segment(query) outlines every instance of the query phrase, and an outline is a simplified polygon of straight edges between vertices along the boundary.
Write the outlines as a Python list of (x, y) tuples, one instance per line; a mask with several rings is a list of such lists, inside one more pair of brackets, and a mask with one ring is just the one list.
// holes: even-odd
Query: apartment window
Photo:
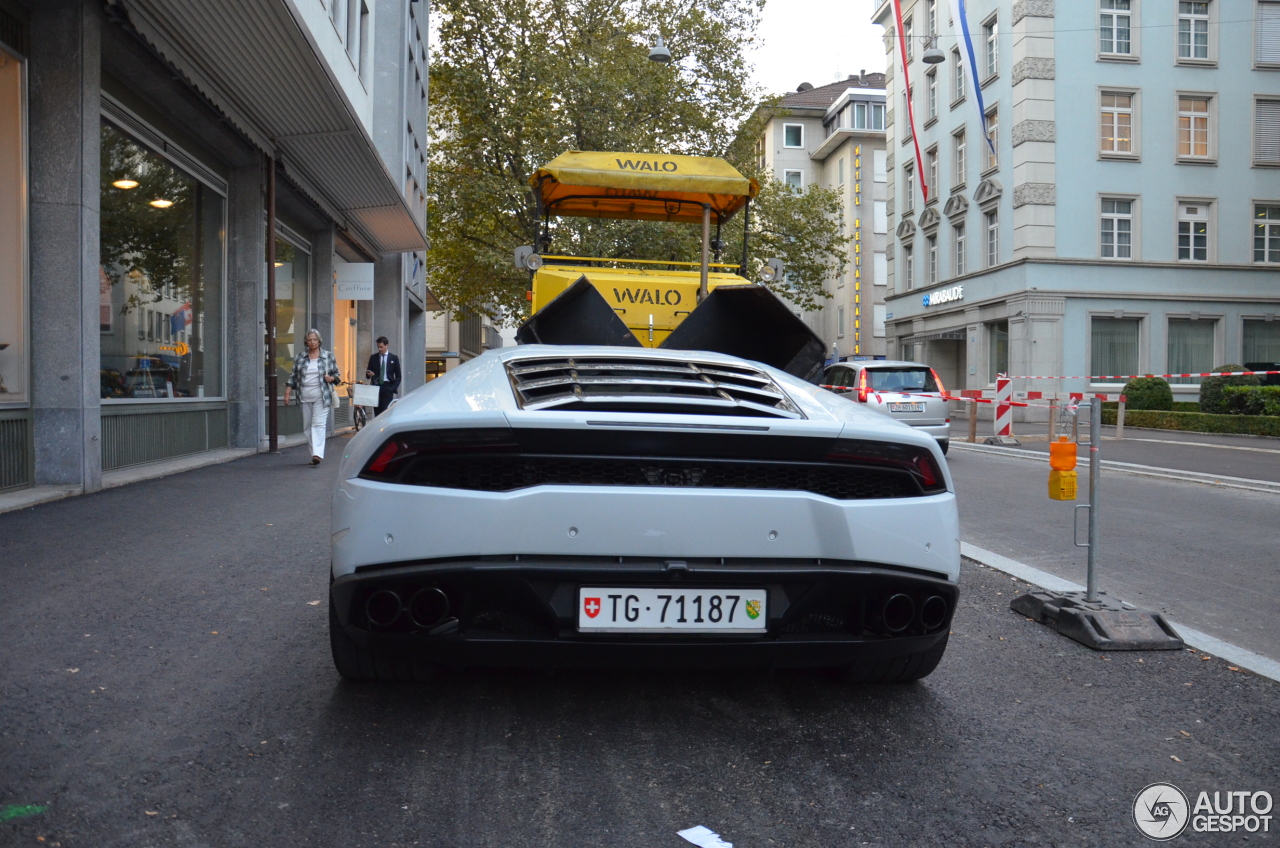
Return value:
[(929, 187), (930, 195), (930, 201), (936, 201), (938, 194), (938, 157), (937, 148), (935, 147), (926, 152), (926, 162), (928, 178), (927, 186)]
[(932, 37), (937, 35), (937, 0), (927, 0), (926, 9), (927, 19), (927, 34)]
[(1211, 98), (1202, 96), (1180, 96), (1178, 102), (1178, 158), (1183, 159), (1210, 159), (1210, 114)]
[(803, 148), (804, 144), (804, 126), (800, 124), (784, 124), (784, 148)]
[(966, 237), (964, 224), (958, 224), (953, 227), (953, 241), (954, 275), (959, 276), (964, 274), (966, 261), (965, 254), (965, 241)]
[(1101, 93), (1101, 114), (1100, 145), (1102, 154), (1131, 154), (1135, 152), (1133, 135), (1134, 123), (1133, 117), (1134, 95), (1130, 93), (1110, 92)]
[(913, 250), (912, 245), (908, 244), (903, 247), (903, 277), (905, 289), (910, 292), (914, 287), (914, 275)]
[(927, 100), (928, 118), (933, 119), (937, 117), (938, 111), (937, 82), (937, 73), (935, 71), (927, 73)]
[(1255, 112), (1254, 119), (1254, 153), (1253, 160), (1255, 165), (1280, 166), (1280, 100), (1257, 98), (1254, 103)]
[(858, 129), (863, 129), (867, 128), (867, 104), (861, 102), (854, 104), (854, 127)]
[(358, 23), (359, 43), (359, 59), (357, 63), (358, 72), (361, 79), (368, 79), (370, 58), (369, 41), (371, 33), (370, 28), (370, 13), (367, 4), (361, 1)]
[(985, 48), (985, 73), (987, 77), (994, 76), (998, 71), (998, 27), (996, 19), (992, 18), (989, 22), (983, 25), (982, 29)]
[(1102, 258), (1125, 259), (1132, 259), (1132, 249), (1133, 201), (1121, 199), (1103, 198), (1101, 202), (1100, 241), (1100, 254)]
[(957, 102), (963, 100), (966, 95), (965, 68), (963, 59), (959, 50), (952, 50), (953, 82), (953, 102)]
[(873, 203), (873, 233), (878, 234), (886, 234), (888, 229), (887, 218), (887, 202), (882, 200), (875, 200)]
[(1139, 353), (1140, 319), (1093, 317), (1091, 323), (1091, 373), (1098, 375), (1129, 375), (1139, 373), (1140, 369)]
[(837, 337), (843, 338), (845, 334), (845, 306), (842, 305), (837, 308)]
[(926, 285), (932, 285), (936, 283), (938, 279), (938, 247), (936, 234), (926, 237)]
[(988, 324), (988, 383), (994, 383), (998, 374), (1009, 374), (1009, 326), (1008, 321), (1000, 321)]
[(912, 135), (910, 116), (910, 106), (913, 95), (913, 85), (903, 91), (902, 104), (902, 118), (900, 122), (904, 135), (903, 142), (909, 141)]
[(912, 61), (914, 57), (913, 32), (913, 24), (912, 19), (908, 18), (903, 22), (903, 31), (906, 48), (906, 57), (908, 62)]
[(1191, 2), (1180, 0), (1178, 15), (1178, 59), (1209, 59), (1209, 2)]
[(984, 171), (995, 170), (998, 166), (999, 137), (998, 132), (998, 111), (993, 108), (987, 114), (987, 128), (986, 137), (987, 141)]
[(330, 8), (331, 19), (338, 33), (340, 39), (345, 37), (346, 15), (345, 13), (347, 0), (332, 0)]
[[(1209, 320), (1170, 319), (1168, 323), (1167, 346), (1167, 368), (1169, 373), (1176, 374), (1210, 372), (1214, 367), (1215, 335), (1216, 321)], [(1200, 377), (1172, 377), (1167, 380), (1174, 384), (1199, 384)]]
[(986, 233), (986, 267), (993, 267), (999, 263), (999, 231), (998, 210), (992, 210), (983, 214)]
[(881, 130), (885, 129), (885, 104), (881, 103), (872, 104), (872, 129)]
[(962, 130), (953, 135), (953, 186), (963, 185), (966, 181), (966, 133)]
[(914, 187), (915, 183), (914, 166), (908, 165), (903, 167), (903, 181), (904, 191), (903, 206), (904, 212), (908, 213), (912, 211), (914, 207)]
[(784, 173), (784, 183), (794, 192), (799, 193), (803, 188), (803, 171), (799, 170), (786, 170)]
[(881, 149), (873, 150), (872, 160), (873, 162), (873, 176), (872, 178), (874, 182), (887, 182), (887, 151)]
[(1179, 260), (1199, 262), (1207, 262), (1209, 258), (1209, 248), (1210, 204), (1198, 203), (1178, 203), (1177, 240), (1177, 252)]
[(1255, 262), (1280, 263), (1280, 205), (1256, 205), (1254, 219), (1254, 254), (1253, 258)]
[(1246, 320), (1243, 323), (1243, 339), (1241, 363), (1280, 363), (1280, 321)]
[(1280, 65), (1280, 3), (1275, 0), (1259, 0), (1256, 7), (1255, 30), (1255, 63), (1259, 65)]
[(1099, 50), (1101, 54), (1127, 55), (1131, 54), (1131, 5), (1130, 0), (1100, 0), (1099, 42)]
[(873, 261), (873, 284), (883, 286), (887, 284), (887, 254), (883, 251), (878, 251), (873, 253), (872, 257)]

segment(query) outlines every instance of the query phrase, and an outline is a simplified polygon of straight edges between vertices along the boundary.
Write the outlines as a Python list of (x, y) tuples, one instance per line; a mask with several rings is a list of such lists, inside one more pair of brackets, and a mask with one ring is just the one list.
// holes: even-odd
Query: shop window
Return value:
[(1009, 374), (1009, 326), (1006, 320), (988, 325), (988, 383), (994, 383), (998, 374)]
[[(310, 300), (309, 296), (310, 266), (309, 244), (291, 232), (286, 237), (278, 231), (276, 242), (276, 373), (280, 393), (292, 373), (294, 357), (305, 349), (305, 334), (311, 327), (309, 321)], [(329, 347), (333, 341), (325, 338), (325, 346)]]
[(187, 174), (106, 120), (101, 125), (100, 313), (110, 309), (110, 321), (101, 319), (101, 398), (162, 400), (222, 396), (225, 200), (215, 189)]
[(0, 48), (0, 405), (28, 403), (27, 298), (26, 236), (27, 230), (26, 166), (24, 65)]
[[(1167, 367), (1170, 374), (1210, 372), (1215, 366), (1214, 357), (1216, 321), (1206, 320), (1170, 319), (1168, 323)], [(1172, 384), (1199, 384), (1200, 377), (1171, 377), (1168, 381)]]
[(1280, 363), (1280, 320), (1245, 320), (1243, 326), (1242, 363)]
[(1140, 319), (1094, 317), (1091, 322), (1091, 374), (1121, 376), (1140, 373), (1139, 347)]

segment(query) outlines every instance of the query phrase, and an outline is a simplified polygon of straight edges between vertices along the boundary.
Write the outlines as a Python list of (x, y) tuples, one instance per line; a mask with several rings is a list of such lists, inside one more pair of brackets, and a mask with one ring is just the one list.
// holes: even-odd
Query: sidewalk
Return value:
[[(1226, 435), (1143, 429), (1126, 426), (1124, 440), (1115, 440), (1115, 427), (1104, 425), (1102, 456), (1104, 460), (1171, 470), (1248, 479), (1280, 484), (1280, 439), (1254, 436)], [(1014, 433), (1023, 450), (1048, 453), (1047, 424), (1034, 424), (1014, 425)], [(956, 445), (965, 444), (968, 434), (968, 421), (952, 419), (951, 440)], [(992, 434), (991, 421), (978, 421), (978, 444)], [(1087, 447), (1078, 451), (1081, 464), (1087, 463)], [(1087, 439), (1087, 422), (1082, 422), (1081, 439)]]

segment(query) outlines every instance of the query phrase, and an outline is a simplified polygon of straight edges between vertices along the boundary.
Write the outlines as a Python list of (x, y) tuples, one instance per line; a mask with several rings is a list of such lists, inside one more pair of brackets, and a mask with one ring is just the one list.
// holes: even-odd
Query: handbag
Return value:
[(336, 410), (340, 408), (340, 398), (336, 390), (336, 386), (330, 384), (330, 401), (329, 405), (332, 409)]

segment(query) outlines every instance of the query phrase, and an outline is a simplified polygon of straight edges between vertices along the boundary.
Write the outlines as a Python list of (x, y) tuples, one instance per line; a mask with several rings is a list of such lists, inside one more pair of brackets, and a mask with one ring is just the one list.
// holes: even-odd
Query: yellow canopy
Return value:
[(551, 215), (702, 223), (702, 203), (710, 204), (714, 219), (722, 224), (759, 192), (758, 182), (746, 179), (724, 159), (665, 154), (567, 151), (534, 174), (529, 183), (539, 190), (543, 206)]

